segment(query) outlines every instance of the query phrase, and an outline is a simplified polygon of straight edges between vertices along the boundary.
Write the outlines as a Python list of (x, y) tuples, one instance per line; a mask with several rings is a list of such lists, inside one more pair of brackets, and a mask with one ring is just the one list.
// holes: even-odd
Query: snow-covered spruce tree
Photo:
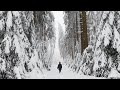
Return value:
[(87, 16), (87, 25), (88, 39), (88, 44), (94, 46), (96, 39), (97, 30), (96, 30), (98, 26), (98, 25), (100, 22), (102, 13), (104, 12), (102, 11), (88, 11), (86, 12)]
[(41, 61), (42, 59), (43, 67), (44, 67), (48, 69), (49, 70), (51, 66), (54, 47), (55, 40), (54, 29), (55, 31), (54, 24), (54, 19), (53, 14), (49, 11), (39, 11), (41, 12), (35, 11), (34, 13), (35, 25), (36, 29), (35, 34), (36, 32), (36, 42), (37, 40), (36, 44), (37, 48), (39, 54), (38, 54)]
[[(32, 11), (1, 11), (0, 14), (0, 33), (1, 31), (0, 38), (0, 78), (5, 79), (3, 78), (11, 79), (9, 78), (13, 79), (18, 78), (16, 79), (35, 78), (41, 78), (42, 72), (42, 67), (44, 64), (40, 58), (39, 57), (39, 51), (36, 49), (38, 49), (36, 45), (37, 45), (36, 32), (34, 32), (38, 29), (36, 29), (35, 20), (34, 12)], [(46, 23), (48, 23), (47, 21)]]
[[(96, 38), (95, 43), (93, 47), (92, 59), (87, 59), (89, 60), (86, 59), (84, 60), (84, 57), (83, 57), (83, 61), (85, 62), (82, 67), (86, 65), (88, 67), (86, 67), (83, 69), (82, 69), (85, 75), (86, 74), (90, 74), (90, 75), (92, 74), (97, 77), (107, 77), (105, 78), (109, 77), (109, 76), (112, 72), (114, 70), (118, 72), (119, 72), (119, 64), (120, 66), (119, 61), (120, 63), (119, 58), (120, 54), (119, 53), (119, 40), (120, 38), (119, 27), (120, 29), (119, 25), (120, 25), (119, 23), (120, 15), (118, 11), (104, 11), (101, 15), (100, 23), (98, 25), (96, 29)], [(83, 52), (86, 53), (82, 56), (85, 56), (88, 57), (89, 55), (90, 54), (86, 54), (87, 49), (89, 48), (89, 47)], [(91, 62), (91, 68), (90, 66), (89, 68), (87, 64), (88, 60), (90, 62)], [(87, 60), (87, 62), (85, 61), (86, 60)]]
[(101, 28), (100, 26), (98, 29), (100, 28), (99, 33), (97, 34), (98, 36), (95, 47), (95, 52), (93, 56), (94, 58), (93, 57), (94, 65), (93, 70), (95, 71), (95, 75), (98, 77), (108, 77), (109, 74), (111, 70), (113, 62), (111, 62), (117, 59), (117, 57), (118, 53), (116, 49), (116, 48), (113, 47), (113, 42), (115, 41), (113, 41), (115, 34), (112, 33), (114, 33), (116, 28), (114, 23), (113, 23), (115, 19), (114, 20), (115, 16), (114, 17), (115, 13), (113, 10), (113, 12), (107, 11), (108, 12), (104, 12), (102, 16), (102, 18), (100, 24)]
[(59, 41), (60, 54), (63, 58), (64, 53), (63, 55), (64, 51), (63, 53), (64, 50), (63, 49), (64, 40), (63, 42), (64, 39), (63, 38), (64, 36), (63, 29), (60, 23), (58, 23), (59, 36), (58, 43)]

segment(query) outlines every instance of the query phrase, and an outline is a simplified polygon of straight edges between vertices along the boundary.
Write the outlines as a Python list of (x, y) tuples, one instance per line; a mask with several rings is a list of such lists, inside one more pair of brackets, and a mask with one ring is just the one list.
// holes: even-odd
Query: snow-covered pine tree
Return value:
[[(17, 79), (34, 78), (41, 78), (42, 76), (42, 69), (45, 64), (41, 59), (39, 55), (42, 53), (44, 55), (47, 55), (52, 52), (54, 47), (53, 48), (54, 43), (54, 39), (51, 38), (54, 37), (54, 30), (53, 23), (54, 19), (52, 14), (49, 12), (44, 11), (46, 12), (37, 11), (36, 13), (32, 11), (1, 11), (0, 14), (0, 56), (0, 78), (4, 79), (5, 78), (9, 79), (10, 78), (14, 78), (12, 79), (19, 78)], [(38, 45), (43, 42), (44, 41), (43, 45), (42, 43), (42, 49), (41, 47), (38, 51)], [(47, 64), (50, 65), (51, 61), (51, 59), (47, 59), (45, 62), (47, 61)], [(46, 54), (45, 49), (46, 51), (45, 46), (47, 48), (47, 54)], [(51, 46), (47, 47), (46, 46), (47, 46), (48, 43)], [(44, 51), (42, 52), (40, 52), (40, 50), (42, 50)], [(41, 13), (46, 13), (42, 15)], [(40, 37), (38, 40), (38, 36)], [(47, 57), (51, 57), (53, 56), (49, 56)], [(41, 37), (39, 36), (44, 35)], [(45, 68), (47, 68), (46, 66)], [(37, 20), (39, 21), (36, 21)], [(45, 21), (42, 21), (43, 20)], [(51, 49), (48, 49), (49, 48)]]
[[(81, 67), (87, 66), (83, 69), (83, 73), (88, 75), (88, 74), (93, 75), (97, 77), (114, 77), (114, 75), (115, 71), (118, 75), (116, 76), (120, 76), (119, 71), (119, 38), (120, 40), (119, 35), (119, 17), (120, 19), (119, 11), (103, 11), (105, 12), (100, 12), (100, 16), (102, 17), (97, 17), (99, 18), (95, 19), (96, 23), (99, 19), (101, 21), (95, 26), (96, 28), (95, 27), (96, 32), (95, 37), (96, 37), (95, 39), (95, 43), (92, 47), (94, 52), (92, 53), (94, 54), (90, 55), (91, 57), (92, 55), (92, 59), (85, 59), (84, 61), (84, 58), (90, 57), (89, 56), (89, 52), (87, 55), (87, 47), (85, 51), (84, 50), (83, 59), (84, 64), (80, 66), (83, 66)], [(89, 67), (89, 64), (86, 62), (91, 62), (92, 67)], [(91, 71), (91, 74), (90, 73)]]

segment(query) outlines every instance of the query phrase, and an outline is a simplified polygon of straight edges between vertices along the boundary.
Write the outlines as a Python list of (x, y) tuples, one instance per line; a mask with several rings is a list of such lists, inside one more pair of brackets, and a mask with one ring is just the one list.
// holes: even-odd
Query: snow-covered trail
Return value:
[(75, 74), (66, 67), (68, 66), (63, 65), (63, 67), (61, 72), (60, 74), (57, 68), (57, 65), (54, 64), (51, 69), (51, 71), (46, 72), (44, 75), (44, 79), (70, 79), (75, 78)]
[(77, 74), (77, 73), (70, 70), (67, 66), (63, 64), (63, 67), (61, 72), (60, 74), (57, 68), (57, 65), (55, 64), (53, 65), (52, 66), (51, 71), (48, 71), (44, 72), (44, 76), (43, 79), (106, 79), (104, 78), (98, 78), (93, 76), (89, 76)]
[[(53, 58), (52, 62), (52, 66), (50, 71), (44, 71), (43, 79), (87, 79), (92, 78), (93, 79), (96, 77), (87, 76), (78, 74), (75, 72), (74, 72), (68, 68), (65, 64), (63, 59), (60, 54), (59, 46), (58, 42), (59, 44), (58, 40), (59, 38), (59, 34), (58, 21), (62, 26), (63, 28), (64, 30), (64, 24), (63, 21), (64, 23), (63, 15), (64, 17), (63, 12), (59, 11), (54, 11), (53, 13), (55, 17), (55, 21), (56, 35), (56, 40), (55, 45)], [(63, 63), (62, 64), (62, 70), (60, 74), (59, 71), (57, 68), (59, 62)], [(65, 30), (62, 31), (64, 32), (62, 33), (65, 33)]]
[[(63, 12), (59, 11), (55, 11), (53, 12), (55, 19), (55, 23), (56, 33), (55, 31), (56, 35), (56, 40), (55, 45), (53, 58), (52, 62), (54, 62), (52, 64), (51, 71), (48, 71), (44, 72), (44, 79), (64, 79), (71, 78), (75, 78), (75, 74), (71, 71), (69, 70), (67, 66), (64, 65), (63, 59), (60, 54), (59, 46), (58, 42), (59, 44), (58, 40), (59, 38), (59, 34), (58, 21), (62, 26), (63, 28), (64, 26), (64, 22), (63, 15), (64, 17)], [(62, 70), (60, 74), (57, 68), (57, 66), (60, 61), (62, 64)]]

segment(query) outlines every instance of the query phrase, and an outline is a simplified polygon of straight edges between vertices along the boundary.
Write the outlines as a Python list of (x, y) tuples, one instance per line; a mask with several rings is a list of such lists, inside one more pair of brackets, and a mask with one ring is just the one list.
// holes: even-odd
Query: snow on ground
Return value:
[(76, 73), (76, 72), (71, 71), (68, 67), (63, 64), (63, 67), (61, 72), (60, 74), (57, 68), (57, 65), (54, 64), (51, 69), (51, 71), (48, 71), (44, 72), (44, 76), (43, 79), (106, 79), (104, 78), (99, 78), (92, 76), (81, 75)]
[(120, 72), (119, 74), (115, 68), (114, 67), (111, 71), (110, 75), (107, 77), (109, 78), (113, 77), (120, 78)]

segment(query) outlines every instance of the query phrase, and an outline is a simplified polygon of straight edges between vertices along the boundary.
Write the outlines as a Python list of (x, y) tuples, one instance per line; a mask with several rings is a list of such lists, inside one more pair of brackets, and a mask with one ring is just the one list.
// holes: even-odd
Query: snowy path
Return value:
[(99, 78), (91, 76), (80, 75), (70, 70), (67, 66), (63, 65), (63, 68), (60, 74), (59, 71), (57, 69), (57, 65), (53, 65), (51, 69), (51, 71), (48, 71), (44, 73), (44, 78), (42, 79), (105, 79), (103, 78)]
[(45, 77), (43, 78), (48, 79), (70, 79), (75, 78), (75, 74), (66, 67), (68, 66), (63, 65), (63, 68), (60, 74), (57, 68), (57, 65), (53, 65), (51, 69), (52, 70), (45, 73)]
[[(58, 38), (59, 40), (59, 30), (58, 23), (60, 23), (63, 29), (63, 30), (65, 34), (65, 30), (64, 26), (65, 26), (63, 22), (64, 22), (63, 15), (64, 17), (63, 12), (56, 11), (54, 12), (53, 13), (55, 17), (55, 21), (56, 35), (56, 40), (55, 45), (53, 58), (52, 63), (53, 61), (52, 66), (50, 71), (46, 71), (42, 72), (44, 73), (43, 79), (87, 79), (91, 78), (94, 79), (95, 77), (86, 76), (84, 75), (80, 75), (72, 71), (64, 64), (63, 59), (60, 55), (59, 45), (58, 41), (59, 43)], [(62, 70), (60, 74), (57, 68), (57, 66), (60, 61), (62, 64)]]

